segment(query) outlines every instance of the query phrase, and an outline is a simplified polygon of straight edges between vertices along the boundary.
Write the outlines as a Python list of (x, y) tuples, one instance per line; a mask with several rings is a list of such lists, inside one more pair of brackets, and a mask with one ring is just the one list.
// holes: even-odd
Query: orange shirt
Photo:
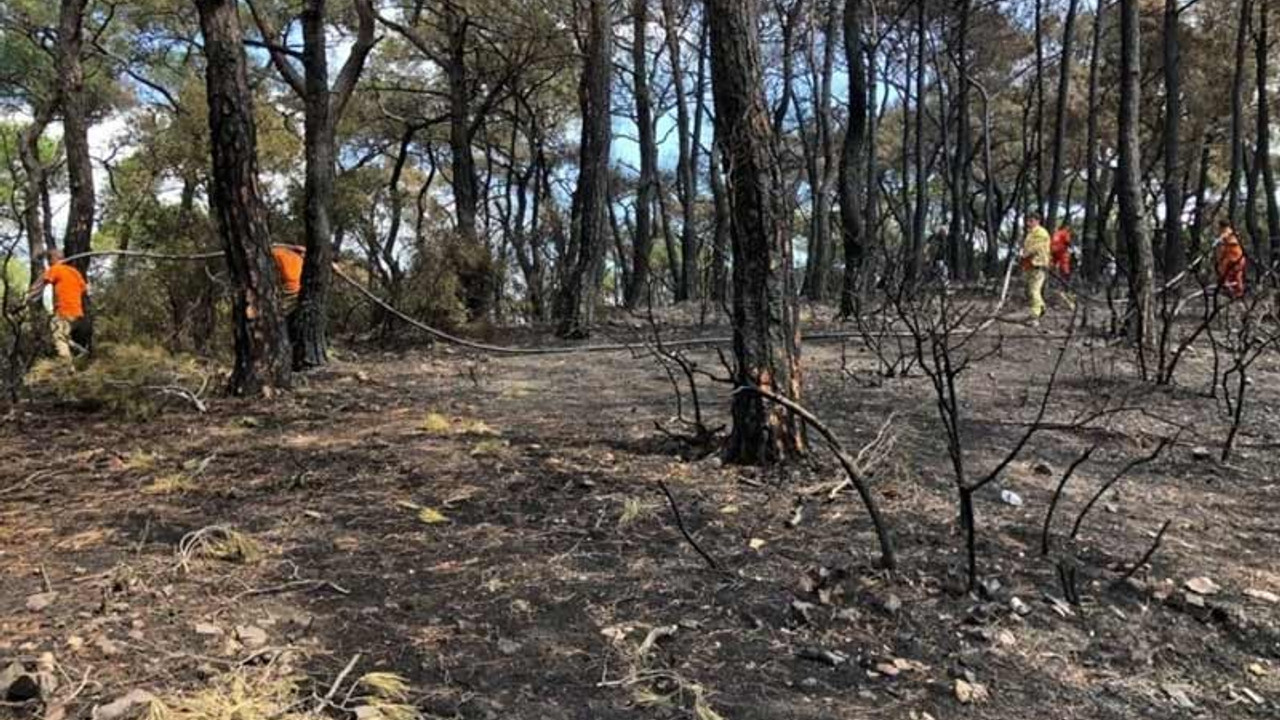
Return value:
[(87, 289), (87, 283), (81, 273), (73, 266), (63, 263), (58, 263), (49, 267), (43, 275), (43, 281), (54, 288), (54, 312), (59, 317), (72, 320), (84, 317), (83, 297)]
[(1071, 234), (1069, 229), (1062, 228), (1055, 232), (1051, 240), (1051, 250), (1053, 255), (1058, 256), (1068, 254), (1071, 241)]
[(291, 250), (276, 246), (272, 251), (273, 258), (275, 262), (283, 292), (287, 295), (295, 295), (301, 292), (301, 280), (303, 272), (304, 260), (302, 256)]
[(1217, 260), (1218, 272), (1220, 276), (1224, 276), (1233, 271), (1242, 271), (1244, 266), (1244, 251), (1237, 235), (1233, 232), (1228, 231), (1222, 235)]

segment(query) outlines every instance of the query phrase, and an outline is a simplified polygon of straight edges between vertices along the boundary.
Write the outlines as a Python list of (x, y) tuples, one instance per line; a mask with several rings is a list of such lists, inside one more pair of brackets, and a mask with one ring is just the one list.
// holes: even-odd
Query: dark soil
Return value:
[[(1036, 435), (1019, 461), (977, 497), (979, 565), (986, 590), (967, 594), (953, 478), (929, 383), (921, 377), (883, 379), (873, 356), (851, 342), (806, 345), (807, 403), (855, 450), (893, 413), (898, 445), (873, 480), (901, 553), (898, 573), (880, 571), (870, 523), (852, 490), (828, 497), (841, 475), (830, 454), (818, 446), (810, 462), (768, 471), (727, 467), (655, 429), (679, 430), (668, 378), (651, 359), (624, 354), (477, 359), (443, 349), (350, 356), (284, 398), (258, 403), (217, 400), (203, 417), (176, 408), (142, 424), (32, 401), (0, 426), (0, 664), (53, 652), (69, 683), (89, 678), (67, 712), (77, 718), (136, 687), (172, 693), (285, 648), (296, 655), (321, 694), (357, 652), (359, 673), (379, 668), (404, 674), (427, 717), (536, 719), (695, 718), (695, 698), (727, 720), (826, 718), (1259, 718), (1280, 716), (1280, 607), (1257, 595), (1280, 592), (1279, 373), (1271, 358), (1256, 366), (1242, 446), (1227, 465), (1215, 460), (1228, 425), (1219, 402), (1206, 398), (1208, 357), (1192, 357), (1171, 390), (1138, 383), (1127, 350), (1077, 339), (1067, 359), (1049, 418), (1064, 426)], [(1001, 458), (1033, 415), (1059, 340), (1048, 334), (1014, 339), (965, 376), (969, 473), (978, 477)], [(235, 527), (263, 545), (266, 555), (253, 564), (198, 559), (181, 569), (175, 549), (183, 535), (215, 524)], [(1120, 481), (1089, 515), (1075, 543), (1066, 538), (1078, 511), (1101, 482), (1182, 429), (1167, 456)], [(1096, 442), (1100, 448), (1067, 488), (1053, 527), (1053, 552), (1042, 558), (1040, 528), (1058, 476), (1080, 452)], [(690, 532), (728, 574), (717, 573), (683, 540), (659, 485), (670, 487)], [(1173, 521), (1151, 563), (1123, 585), (1113, 582), (1142, 555), (1165, 520)], [(703, 382), (709, 425), (726, 423), (727, 390)], [(985, 686), (988, 702), (960, 704), (955, 679)], [(1081, 604), (1065, 604), (1059, 568), (1076, 573)], [(1101, 416), (1086, 429), (1065, 426), (1102, 406), (1142, 408)], [(266, 630), (267, 650), (233, 639), (246, 625)], [(1202, 598), (1183, 586), (1198, 576), (1211, 578), (1222, 592)], [(642, 657), (638, 648), (654, 627), (678, 627)], [(59, 594), (50, 607), (30, 611), (27, 598), (50, 588)], [(824, 651), (848, 659), (835, 666), (810, 658)], [(720, 373), (715, 352), (700, 352), (699, 361)], [(439, 511), (445, 523), (423, 523), (423, 508)], [(1002, 489), (1018, 493), (1021, 507), (1000, 500)]]

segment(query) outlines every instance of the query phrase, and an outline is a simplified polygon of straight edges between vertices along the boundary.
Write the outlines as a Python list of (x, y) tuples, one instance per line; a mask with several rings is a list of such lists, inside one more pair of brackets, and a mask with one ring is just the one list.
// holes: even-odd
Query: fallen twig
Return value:
[(355, 667), (361, 657), (361, 653), (357, 653), (351, 659), (335, 679), (327, 692), (316, 705), (314, 712), (318, 714), (328, 705), (330, 704), (345, 679)]
[(1113, 586), (1117, 586), (1126, 582), (1134, 576), (1140, 569), (1146, 565), (1158, 550), (1167, 531), (1171, 525), (1172, 520), (1166, 520), (1158, 532), (1152, 544), (1138, 561), (1127, 571), (1119, 578), (1113, 582)]
[(879, 542), (881, 553), (881, 566), (891, 571), (896, 568), (896, 560), (891, 535), (880, 514), (879, 510), (856, 460), (848, 455), (832, 431), (807, 409), (790, 399), (764, 389), (753, 386), (742, 386), (733, 392), (753, 392), (764, 399), (782, 406), (800, 418), (822, 436), (844, 469), (850, 481), (856, 489), (871, 519)]
[(714, 570), (721, 573), (728, 574), (697, 542), (688, 531), (684, 523), (675, 499), (664, 481), (659, 480), (658, 485), (666, 497), (679, 530), (685, 539), (706, 562)]

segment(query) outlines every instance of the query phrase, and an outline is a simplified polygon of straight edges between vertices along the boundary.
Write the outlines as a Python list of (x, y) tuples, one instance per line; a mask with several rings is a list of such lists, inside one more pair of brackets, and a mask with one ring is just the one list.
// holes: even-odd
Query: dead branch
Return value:
[(800, 418), (821, 435), (842, 466), (850, 482), (854, 485), (872, 521), (880, 546), (882, 567), (891, 570), (896, 569), (896, 559), (891, 535), (882, 518), (877, 504), (855, 459), (849, 456), (831, 430), (807, 409), (790, 399), (748, 384), (737, 389), (734, 393), (746, 391), (755, 393), (764, 399), (782, 406)]
[(1065, 471), (1056, 488), (1046, 513), (1041, 540), (1042, 556), (1048, 556), (1050, 552), (1051, 523), (1062, 494), (1066, 486), (1075, 472), (1083, 463), (1088, 461), (1095, 452), (1099, 449), (1099, 445), (1093, 445), (1075, 460)]
[(1152, 544), (1138, 561), (1118, 579), (1114, 581), (1113, 586), (1117, 586), (1124, 583), (1133, 577), (1140, 569), (1146, 565), (1158, 550), (1167, 531), (1171, 525), (1172, 520), (1166, 520), (1158, 532)]
[(1168, 447), (1172, 446), (1180, 436), (1162, 439), (1154, 452), (1147, 456), (1133, 460), (1125, 466), (1110, 479), (1102, 485), (1086, 504), (1077, 517), (1073, 526), (1070, 538), (1074, 541), (1078, 536), (1079, 532), (1086, 517), (1102, 496), (1118, 482), (1134, 470), (1138, 468), (1156, 461)]
[(664, 481), (659, 480), (658, 485), (666, 497), (678, 528), (685, 539), (690, 545), (707, 563), (711, 569), (723, 574), (728, 574), (697, 542), (689, 532), (683, 520), (676, 501), (669, 489)]

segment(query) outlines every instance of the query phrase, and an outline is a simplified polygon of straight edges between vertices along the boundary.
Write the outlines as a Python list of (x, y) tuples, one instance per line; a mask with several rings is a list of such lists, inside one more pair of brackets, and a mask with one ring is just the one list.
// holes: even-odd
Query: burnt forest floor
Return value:
[[(1129, 351), (1080, 336), (1068, 353), (1047, 419), (1063, 426), (1035, 435), (1020, 460), (977, 496), (980, 593), (967, 593), (953, 479), (928, 380), (878, 377), (875, 358), (856, 342), (806, 344), (805, 402), (854, 450), (870, 440), (889, 416), (898, 442), (872, 481), (899, 548), (899, 572), (882, 572), (868, 519), (852, 490), (830, 495), (841, 470), (821, 445), (806, 462), (768, 471), (724, 466), (656, 430), (655, 422), (673, 430), (674, 399), (666, 375), (650, 358), (628, 354), (478, 358), (440, 347), (399, 352), (350, 352), (285, 396), (260, 403), (215, 399), (204, 416), (177, 407), (143, 423), (32, 400), (0, 424), (0, 664), (53, 658), (60, 678), (58, 713), (77, 719), (137, 688), (167, 697), (200, 688), (219, 676), (273, 664), (304, 675), (303, 691), (323, 695), (357, 653), (352, 678), (379, 669), (406, 677), (410, 702), (427, 718), (766, 720), (836, 718), (1260, 718), (1280, 715), (1280, 424), (1280, 365), (1270, 356), (1256, 365), (1241, 448), (1226, 465), (1215, 459), (1227, 425), (1220, 403), (1206, 398), (1207, 351), (1189, 358), (1172, 390), (1137, 382)], [(978, 476), (999, 459), (1032, 416), (1061, 339), (1052, 325), (1043, 336), (1020, 334), (963, 378), (969, 468)], [(253, 541), (247, 557), (178, 556), (183, 536), (213, 525), (231, 528)], [(1117, 483), (1086, 519), (1075, 543), (1066, 538), (1079, 509), (1102, 482), (1182, 429), (1166, 456)], [(1068, 485), (1057, 514), (1050, 557), (1041, 557), (1041, 525), (1058, 477), (1079, 453), (1096, 442), (1100, 449)], [(696, 540), (727, 572), (714, 572), (681, 536), (657, 481), (665, 481)], [(703, 401), (710, 425), (727, 423), (728, 391), (704, 380)], [(1123, 585), (1112, 582), (1147, 550), (1164, 521), (1172, 522), (1150, 564)], [(1072, 419), (1104, 406), (1142, 409), (1105, 415), (1085, 429), (1070, 428)], [(1076, 573), (1080, 604), (1064, 603), (1060, 567)], [(9, 705), (0, 715), (40, 716), (41, 708)], [(690, 354), (719, 373), (713, 350)]]

